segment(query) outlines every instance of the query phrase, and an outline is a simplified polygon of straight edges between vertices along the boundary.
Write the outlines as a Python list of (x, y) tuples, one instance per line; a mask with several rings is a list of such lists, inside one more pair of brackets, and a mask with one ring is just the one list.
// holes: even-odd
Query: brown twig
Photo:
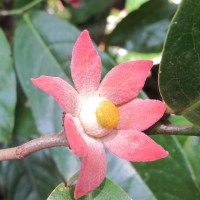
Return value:
[(31, 154), (35, 152), (43, 149), (50, 148), (58, 146), (69, 146), (67, 139), (65, 135), (64, 131), (59, 131), (61, 132), (45, 136), (42, 136), (36, 139), (34, 139), (28, 142), (16, 147), (11, 148), (3, 149), (0, 150), (0, 161), (7, 160), (22, 159)]
[(191, 136), (200, 136), (200, 127), (192, 125), (178, 125), (170, 124), (166, 125), (160, 124), (159, 123), (146, 130), (145, 132), (146, 134), (151, 135), (174, 135)]
[[(43, 149), (55, 147), (60, 146), (68, 146), (69, 148), (69, 144), (65, 135), (65, 131), (59, 131), (61, 132), (45, 136), (42, 136), (36, 139), (34, 139), (28, 142), (16, 147), (11, 148), (3, 149), (0, 150), (0, 161), (7, 160), (22, 159), (31, 154), (35, 152)], [(175, 135), (200, 136), (200, 127), (198, 127), (190, 125), (183, 126), (173, 125), (171, 124), (167, 125), (159, 124), (159, 123), (145, 131), (146, 134), (151, 135)]]

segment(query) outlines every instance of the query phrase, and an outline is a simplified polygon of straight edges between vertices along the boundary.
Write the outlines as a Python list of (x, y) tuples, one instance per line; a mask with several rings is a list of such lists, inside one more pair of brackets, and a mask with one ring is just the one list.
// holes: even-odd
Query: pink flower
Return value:
[(75, 189), (75, 198), (78, 198), (94, 190), (102, 181), (106, 174), (106, 155), (104, 150), (104, 146), (114, 154), (124, 159), (135, 162), (141, 162), (152, 161), (166, 157), (168, 154), (161, 146), (156, 143), (142, 131), (148, 128), (161, 118), (167, 107), (161, 101), (155, 100), (147, 100), (137, 99), (136, 97), (142, 88), (152, 66), (152, 61), (147, 60), (133, 61), (120, 64), (111, 70), (105, 77), (99, 86), (102, 68), (101, 60), (91, 41), (88, 31), (84, 30), (80, 35), (75, 44), (72, 55), (71, 66), (71, 72), (76, 91), (70, 84), (58, 77), (43, 76), (31, 80), (33, 84), (47, 93), (53, 96), (66, 113), (64, 121), (65, 130), (70, 146), (74, 153), (82, 158), (82, 164), (79, 177)]
[(70, 4), (75, 8), (79, 7), (80, 3), (80, 0), (65, 0), (66, 2)]

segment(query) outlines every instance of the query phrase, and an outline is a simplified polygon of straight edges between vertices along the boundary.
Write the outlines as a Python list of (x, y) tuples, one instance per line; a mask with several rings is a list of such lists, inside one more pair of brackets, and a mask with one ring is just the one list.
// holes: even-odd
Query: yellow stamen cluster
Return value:
[(108, 128), (116, 128), (119, 122), (120, 116), (119, 117), (119, 112), (118, 108), (110, 101), (108, 100), (104, 100), (102, 101), (101, 101), (98, 107), (95, 112), (98, 123), (102, 126)]

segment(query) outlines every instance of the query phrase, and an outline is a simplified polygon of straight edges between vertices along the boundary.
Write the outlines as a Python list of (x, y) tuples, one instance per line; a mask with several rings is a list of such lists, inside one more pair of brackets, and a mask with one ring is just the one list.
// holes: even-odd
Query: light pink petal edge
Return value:
[(82, 157), (82, 163), (79, 177), (76, 185), (75, 190), (74, 196), (76, 199), (91, 192), (97, 187), (100, 185), (104, 178), (106, 174), (106, 156), (104, 148), (102, 143), (100, 140), (89, 137), (84, 131), (78, 118), (72, 118), (72, 116), (68, 115), (66, 115), (65, 120), (65, 124), (64, 122), (67, 137), (69, 141), (69, 143), (72, 149), (77, 155)]
[(141, 132), (134, 130), (136, 131), (130, 130), (116, 130), (118, 131), (114, 131), (106, 137), (104, 139), (104, 143), (107, 148), (114, 154), (119, 157), (133, 162), (145, 162), (152, 161), (163, 158), (167, 156), (168, 156), (168, 152), (166, 151), (149, 137), (145, 134)]
[(119, 107), (120, 119), (119, 125), (118, 125), (117, 129), (126, 130), (137, 130), (141, 131), (145, 130), (151, 126), (160, 119), (163, 115), (166, 109), (166, 107), (164, 103), (158, 100), (149, 100), (135, 99), (130, 102)]
[(81, 33), (76, 42), (74, 46), (72, 54), (71, 67), (71, 71), (73, 80), (76, 88), (79, 93), (83, 95), (88, 94), (94, 93), (97, 89), (99, 85), (99, 80), (100, 82), (102, 68), (101, 59), (94, 47), (90, 38), (89, 34), (87, 30), (86, 30)]
[(149, 60), (139, 60), (135, 61), (132, 61), (120, 64), (112, 69), (105, 77), (101, 83), (99, 88), (99, 92), (100, 96), (106, 98), (110, 100), (115, 104), (118, 105), (126, 102), (136, 97), (144, 85), (146, 79), (152, 66), (153, 62)]
[(83, 157), (85, 152), (85, 149), (87, 149), (87, 146), (85, 142), (80, 133), (80, 132), (84, 132), (83, 128), (82, 127), (78, 122), (76, 123), (75, 124), (75, 120), (78, 121), (78, 118), (73, 118), (70, 114), (66, 114), (64, 120), (64, 124), (66, 136), (70, 146), (73, 152), (77, 155)]
[(66, 113), (69, 113), (75, 115), (77, 114), (79, 107), (79, 96), (75, 89), (64, 80), (58, 77), (44, 76), (39, 76), (41, 77), (31, 79), (33, 85), (34, 85), (42, 90), (47, 93), (54, 97), (54, 98), (61, 107)]

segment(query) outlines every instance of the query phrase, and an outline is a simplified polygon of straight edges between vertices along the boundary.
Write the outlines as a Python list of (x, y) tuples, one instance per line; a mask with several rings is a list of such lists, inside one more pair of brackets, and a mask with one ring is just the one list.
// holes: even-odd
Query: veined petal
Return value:
[(145, 162), (152, 161), (163, 158), (167, 156), (168, 156), (168, 152), (166, 151), (149, 137), (145, 134), (139, 131), (133, 130), (116, 130), (104, 138), (104, 143), (109, 150), (114, 154), (121, 158), (131, 161), (136, 162)]
[(149, 60), (140, 60), (136, 61), (133, 61), (120, 64), (112, 69), (105, 77), (101, 83), (99, 90), (99, 92), (100, 96), (108, 99), (112, 101), (116, 105), (124, 103), (132, 99), (137, 96), (139, 92), (142, 88), (148, 75), (153, 63)]
[(120, 119), (117, 129), (126, 130), (137, 130), (141, 131), (145, 130), (151, 126), (160, 119), (163, 115), (166, 109), (166, 108), (165, 104), (158, 100), (149, 100), (135, 99), (130, 102), (119, 107)]
[(79, 96), (75, 89), (69, 84), (64, 80), (58, 77), (45, 76), (41, 76), (38, 78), (32, 78), (31, 80), (34, 85), (42, 90), (47, 93), (54, 97), (54, 98), (64, 111), (73, 115), (76, 115), (78, 111), (79, 107)]
[(79, 93), (83, 95), (86, 94), (94, 93), (98, 87), (101, 75), (102, 67), (101, 61), (100, 57), (94, 47), (90, 38), (88, 31), (87, 32), (86, 30), (81, 33), (74, 46), (73, 53), (72, 51), (71, 69), (72, 77), (76, 88)]
[(103, 180), (106, 174), (106, 157), (104, 148), (102, 143), (101, 140), (95, 139), (91, 137), (88, 136), (84, 131), (78, 118), (72, 118), (72, 116), (66, 114), (64, 126), (65, 124), (65, 129), (70, 146), (72, 149), (77, 155), (82, 157), (82, 163), (80, 173), (80, 175), (77, 182), (74, 195), (75, 195), (75, 199), (87, 194), (92, 191), (97, 187), (98, 187)]

